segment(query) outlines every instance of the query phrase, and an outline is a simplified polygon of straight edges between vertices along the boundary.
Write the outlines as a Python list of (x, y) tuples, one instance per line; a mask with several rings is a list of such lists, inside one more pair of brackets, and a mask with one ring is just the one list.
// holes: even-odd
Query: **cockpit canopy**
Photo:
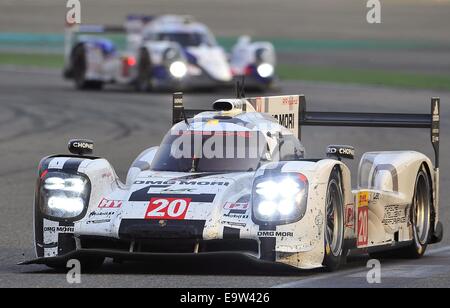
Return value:
[(222, 131), (180, 130), (172, 129), (164, 138), (150, 168), (155, 171), (194, 172), (248, 172), (255, 171), (263, 165), (270, 162), (296, 160), (303, 158), (304, 149), (300, 142), (292, 135), (282, 135), (272, 136), (259, 131), (246, 130)]
[(166, 32), (150, 33), (146, 36), (145, 35), (145, 40), (174, 42), (179, 44), (180, 46), (185, 48), (189, 47), (210, 46), (214, 46), (216, 42), (209, 37), (209, 36), (204, 33), (198, 32)]

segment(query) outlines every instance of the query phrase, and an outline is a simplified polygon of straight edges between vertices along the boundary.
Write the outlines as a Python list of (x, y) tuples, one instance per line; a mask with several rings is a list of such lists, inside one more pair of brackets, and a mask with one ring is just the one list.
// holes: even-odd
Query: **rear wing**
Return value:
[(66, 28), (67, 31), (74, 34), (103, 34), (107, 33), (114, 34), (120, 34), (125, 33), (127, 32), (125, 27), (124, 26), (104, 25), (90, 25), (84, 24), (82, 25), (76, 25)]
[[(245, 100), (252, 105), (255, 111), (269, 114), (276, 118), (280, 124), (291, 130), (301, 140), (301, 128), (304, 126), (331, 126), (395, 128), (425, 128), (430, 130), (431, 141), (435, 155), (435, 169), (439, 168), (440, 120), (440, 98), (435, 97), (431, 99), (431, 113), (423, 114), (389, 113), (331, 112), (326, 112), (308, 111), (305, 96), (303, 95), (295, 95), (291, 96), (280, 96), (266, 97), (246, 98)], [(183, 93), (175, 93), (173, 96), (173, 108), (172, 121), (174, 125), (186, 118), (191, 118), (199, 113), (210, 110), (189, 109), (185, 109), (183, 105)]]
[(67, 24), (66, 29), (70, 32), (80, 34), (99, 34), (103, 33), (108, 34), (118, 34), (141, 30), (143, 26), (147, 24), (157, 18), (157, 16), (137, 14), (131, 14), (127, 16), (127, 17), (124, 25), (106, 25), (84, 24), (79, 25), (75, 24)]
[[(399, 128), (425, 128), (430, 130), (430, 136), (435, 155), (435, 168), (439, 168), (440, 123), (440, 98), (436, 97), (431, 99), (431, 109), (430, 113), (424, 114), (388, 113), (363, 113), (341, 112), (319, 112), (307, 111), (306, 101), (303, 95), (303, 101), (300, 105), (299, 116), (299, 127), (304, 126), (336, 126), (359, 127)], [(301, 136), (299, 130), (299, 139)]]

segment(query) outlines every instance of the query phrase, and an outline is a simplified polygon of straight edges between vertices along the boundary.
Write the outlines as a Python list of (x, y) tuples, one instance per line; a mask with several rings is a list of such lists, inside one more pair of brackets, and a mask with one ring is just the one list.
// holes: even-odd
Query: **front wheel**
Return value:
[(74, 49), (72, 57), (73, 67), (73, 76), (75, 83), (76, 88), (80, 90), (101, 90), (103, 87), (103, 82), (100, 81), (86, 80), (87, 63), (85, 51), (85, 47), (83, 45), (79, 45)]
[(342, 192), (340, 173), (338, 167), (335, 167), (332, 172), (329, 178), (326, 199), (326, 212), (325, 235), (325, 254), (323, 264), (327, 271), (336, 271), (342, 263), (345, 257), (344, 248), (344, 209), (343, 190)]

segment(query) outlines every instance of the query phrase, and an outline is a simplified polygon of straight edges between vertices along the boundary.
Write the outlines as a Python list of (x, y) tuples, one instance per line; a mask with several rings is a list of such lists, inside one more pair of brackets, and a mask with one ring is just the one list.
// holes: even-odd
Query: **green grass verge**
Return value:
[(18, 53), (7, 52), (3, 53), (0, 53), (0, 65), (8, 65), (24, 67), (50, 68), (62, 68), (63, 64), (63, 56), (54, 54), (24, 54)]
[[(293, 65), (279, 65), (277, 70), (278, 74), (282, 80), (300, 80), (326, 82), (361, 84), (375, 85), (391, 87), (396, 87), (426, 89), (450, 90), (450, 76), (446, 75), (432, 74), (408, 73), (383, 70), (361, 69), (333, 68), (313, 67)], [(8, 52), (0, 52), (0, 65), (9, 65), (23, 67), (52, 68), (61, 69), (63, 65), (63, 59), (62, 55), (52, 54), (24, 54)]]
[(374, 85), (393, 87), (425, 89), (450, 90), (450, 76), (438, 74), (410, 73), (383, 70), (361, 69), (333, 68), (311, 67), (305, 66), (279, 65), (277, 72), (281, 79), (286, 80), (301, 80), (327, 82), (331, 82)]

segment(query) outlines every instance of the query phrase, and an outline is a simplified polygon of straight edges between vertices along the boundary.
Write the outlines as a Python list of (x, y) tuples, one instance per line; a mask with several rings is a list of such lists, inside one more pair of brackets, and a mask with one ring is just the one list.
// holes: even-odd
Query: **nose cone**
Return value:
[(195, 56), (197, 60), (197, 64), (212, 78), (218, 81), (223, 82), (231, 82), (232, 78), (231, 70), (225, 53), (220, 47), (200, 47), (196, 48), (190, 48), (189, 52)]

